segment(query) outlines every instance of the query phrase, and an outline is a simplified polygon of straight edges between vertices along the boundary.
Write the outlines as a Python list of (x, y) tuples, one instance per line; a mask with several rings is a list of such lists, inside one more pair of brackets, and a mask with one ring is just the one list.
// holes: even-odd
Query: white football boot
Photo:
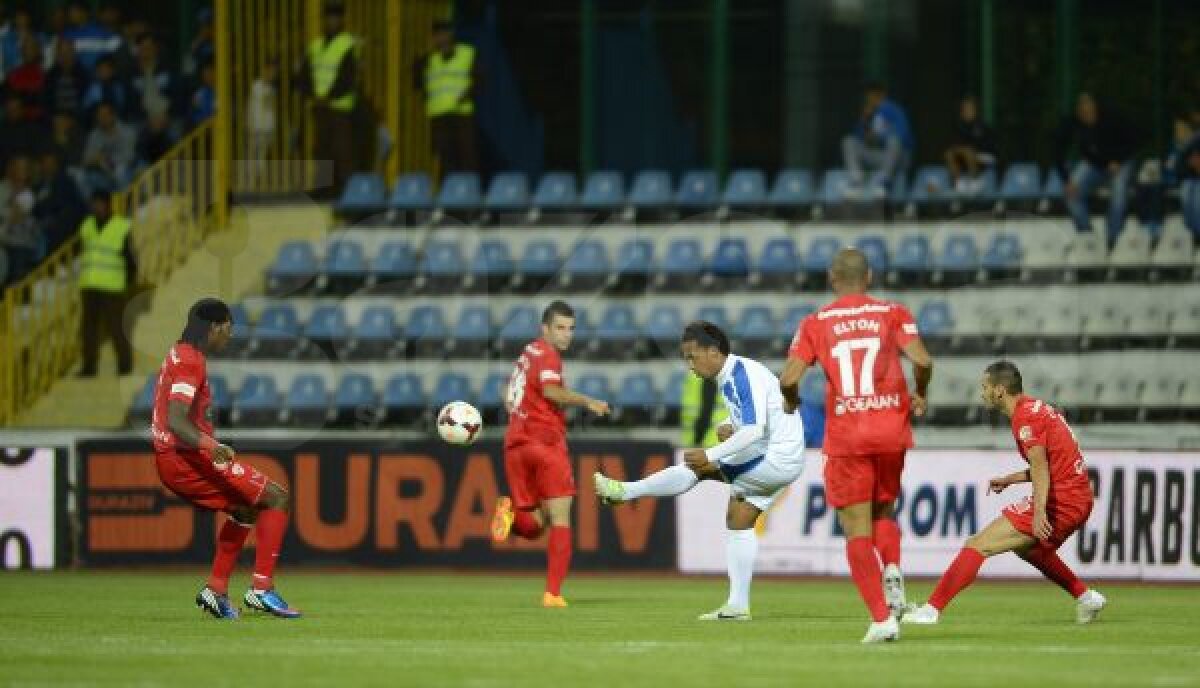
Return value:
[(1098, 592), (1092, 589), (1089, 589), (1077, 599), (1076, 612), (1076, 619), (1078, 624), (1086, 624), (1092, 622), (1106, 605), (1106, 598)]
[(890, 616), (885, 620), (880, 622), (872, 622), (861, 642), (864, 644), (872, 644), (876, 643), (897, 641), (900, 636), (900, 629), (899, 624), (894, 617)]

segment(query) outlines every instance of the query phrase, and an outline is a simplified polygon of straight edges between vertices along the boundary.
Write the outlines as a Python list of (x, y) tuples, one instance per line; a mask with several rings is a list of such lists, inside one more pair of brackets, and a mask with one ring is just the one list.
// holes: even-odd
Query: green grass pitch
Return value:
[[(726, 583), (718, 578), (577, 576), (567, 582), (568, 610), (541, 610), (539, 577), (508, 575), (283, 573), (280, 592), (309, 615), (299, 622), (248, 616), (232, 624), (204, 617), (191, 605), (201, 574), (71, 573), (0, 575), (0, 685), (328, 686), (654, 686), (658, 687), (827, 686), (1200, 686), (1200, 588), (1123, 584), (1096, 586), (1108, 595), (1109, 607), (1094, 625), (1079, 627), (1073, 621), (1073, 603), (1058, 589), (1046, 583), (979, 583), (959, 597), (936, 627), (904, 627), (900, 643), (865, 648), (858, 643), (868, 620), (850, 582), (759, 579), (753, 588), (755, 621), (747, 623), (702, 623), (693, 619), (723, 601)], [(910, 598), (922, 599), (932, 587), (928, 580), (909, 583)], [(244, 592), (244, 573), (230, 591)]]

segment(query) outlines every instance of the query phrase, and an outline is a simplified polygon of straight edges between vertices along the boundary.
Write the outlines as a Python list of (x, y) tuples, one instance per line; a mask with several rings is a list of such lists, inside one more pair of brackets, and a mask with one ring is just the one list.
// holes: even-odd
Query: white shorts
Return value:
[(732, 497), (744, 500), (763, 512), (767, 511), (781, 491), (799, 478), (803, 471), (804, 465), (803, 455), (797, 458), (789, 457), (784, 461), (774, 460), (770, 453), (762, 461), (752, 468), (733, 477), (729, 482)]

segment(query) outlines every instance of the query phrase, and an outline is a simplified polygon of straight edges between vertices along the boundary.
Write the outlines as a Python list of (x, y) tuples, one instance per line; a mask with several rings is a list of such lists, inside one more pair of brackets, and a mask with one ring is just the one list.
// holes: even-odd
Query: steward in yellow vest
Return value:
[[(314, 40), (309, 44), (304, 63), (297, 77), (299, 89), (311, 97), (314, 122), (314, 157), (318, 164), (332, 164), (333, 196), (339, 194), (345, 182), (354, 171), (354, 112), (358, 102), (357, 71), (359, 44), (358, 38), (344, 30), (344, 7), (331, 3), (324, 10), (323, 37)], [(329, 178), (318, 171), (318, 179)]]
[(474, 47), (454, 40), (452, 24), (446, 21), (436, 21), (433, 27), (434, 50), (414, 65), (414, 85), (425, 101), (425, 111), (430, 120), (433, 149), (441, 164), (442, 173), (458, 171), (478, 171), (478, 157), (475, 127), (475, 100), (481, 80), (481, 71)]
[(118, 373), (124, 375), (132, 372), (132, 349), (130, 339), (124, 325), (127, 290), (136, 282), (137, 266), (131, 243), (131, 224), (128, 218), (112, 214), (111, 201), (106, 192), (95, 192), (92, 196), (92, 213), (83, 222), (80, 228), (82, 250), (80, 258), (81, 268), (79, 280), (82, 313), (81, 326), (83, 361), (81, 377), (95, 376), (101, 334), (100, 327), (104, 326), (112, 337), (117, 357)]

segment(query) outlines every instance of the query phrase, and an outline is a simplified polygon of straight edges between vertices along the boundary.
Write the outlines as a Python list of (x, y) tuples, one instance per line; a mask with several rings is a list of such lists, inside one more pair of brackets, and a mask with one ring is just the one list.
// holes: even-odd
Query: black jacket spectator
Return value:
[(1075, 115), (1068, 117), (1060, 126), (1057, 142), (1056, 166), (1065, 181), (1069, 176), (1071, 158), (1074, 151), (1074, 159), (1081, 159), (1101, 170), (1107, 169), (1110, 163), (1124, 163), (1132, 159), (1137, 146), (1136, 134), (1125, 119), (1108, 108), (1102, 106), (1097, 108), (1099, 113), (1097, 120), (1091, 125), (1085, 124)]
[(70, 41), (60, 41), (58, 45), (58, 53), (55, 65), (51, 68), (46, 77), (44, 93), (46, 108), (51, 114), (65, 112), (77, 116), (81, 113), (85, 94), (89, 81), (86, 71), (76, 60), (73, 46)]
[(24, 102), (20, 94), (12, 93), (5, 99), (4, 122), (0, 129), (0, 167), (7, 164), (8, 160), (17, 157), (31, 157), (44, 151), (49, 146), (49, 138), (45, 129), (40, 123), (30, 122), (24, 115)]
[(48, 252), (52, 252), (77, 230), (87, 210), (86, 205), (76, 182), (62, 166), (56, 153), (51, 152), (41, 157), (38, 183), (34, 186), (35, 202), (33, 213), (35, 218), (42, 224), (48, 243)]

